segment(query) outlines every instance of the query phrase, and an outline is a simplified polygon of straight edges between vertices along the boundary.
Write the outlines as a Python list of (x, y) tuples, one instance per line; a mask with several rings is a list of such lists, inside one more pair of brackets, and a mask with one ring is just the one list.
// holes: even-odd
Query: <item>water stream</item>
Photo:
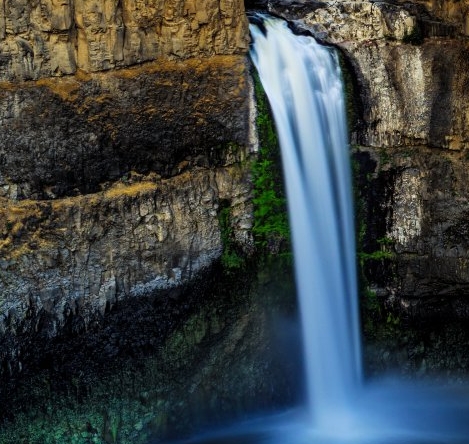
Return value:
[(266, 35), (257, 26), (251, 26), (251, 33), (255, 42), (251, 55), (272, 107), (281, 147), (292, 235), (298, 295), (302, 320), (309, 404), (315, 424), (325, 427), (330, 418), (329, 409), (348, 411), (350, 402), (362, 380), (358, 313), (356, 288), (355, 251), (349, 156), (345, 148), (347, 131), (345, 119), (342, 85), (338, 60), (333, 51), (316, 43), (312, 38), (293, 35), (282, 20), (265, 19)]
[(374, 382), (363, 381), (355, 263), (355, 250), (350, 170), (341, 76), (337, 58), (333, 50), (318, 44), (311, 38), (292, 34), (285, 22), (278, 19), (262, 17), (262, 25), (250, 25), (253, 41), (251, 55), (273, 110), (281, 146), (293, 241), (296, 276), (304, 336), (308, 399), (306, 408), (235, 425), (230, 429), (196, 438), (190, 442), (219, 443), (274, 443), (279, 444), (326, 443), (394, 443), (469, 443), (469, 394), (465, 386), (449, 388), (426, 385), (407, 384), (391, 377)]

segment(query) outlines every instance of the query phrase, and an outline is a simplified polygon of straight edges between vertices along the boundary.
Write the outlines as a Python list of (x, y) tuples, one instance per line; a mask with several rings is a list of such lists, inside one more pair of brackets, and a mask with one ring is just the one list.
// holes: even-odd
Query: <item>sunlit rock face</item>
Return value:
[(211, 0), (166, 1), (156, 0), (4, 0), (0, 8), (0, 80), (35, 79), (46, 76), (57, 76), (74, 73), (78, 69), (89, 71), (101, 71), (165, 57), (174, 58), (185, 58), (223, 54), (243, 53), (247, 47), (247, 22), (242, 1), (238, 0), (215, 1)]
[(363, 106), (363, 127), (355, 141), (366, 146), (387, 147), (427, 145), (446, 149), (461, 150), (469, 148), (469, 104), (467, 100), (467, 86), (469, 82), (469, 49), (463, 40), (432, 40), (420, 45), (410, 45), (381, 42), (377, 44), (344, 44), (344, 48), (356, 64)]
[[(469, 106), (467, 99), (469, 52), (462, 25), (451, 22), (443, 22), (429, 11), (424, 12), (419, 5), (400, 6), (395, 4), (363, 2), (337, 2), (332, 5), (313, 4), (310, 11), (295, 12), (294, 5), (290, 7), (280, 7), (274, 10), (292, 19), (298, 28), (310, 32), (318, 38), (339, 47), (352, 64), (362, 105), (360, 127), (351, 142), (373, 147), (390, 147), (422, 144), (449, 149), (464, 149), (468, 147), (469, 135)], [(461, 9), (467, 4), (461, 2)]]
[[(469, 35), (469, 2), (466, 0), (452, 0), (448, 1), (442, 0), (415, 0), (411, 2), (416, 7), (429, 11), (434, 18), (435, 25), (439, 25), (437, 22), (441, 20), (447, 24), (455, 26), (459, 32), (465, 35)], [(399, 3), (403, 5), (407, 2), (400, 0)]]
[(417, 316), (431, 316), (436, 313), (453, 314), (467, 318), (469, 279), (466, 266), (469, 256), (466, 243), (469, 233), (466, 222), (469, 206), (467, 182), (469, 139), (469, 47), (467, 41), (469, 1), (442, 2), (356, 2), (340, 1), (332, 3), (273, 2), (270, 7), (293, 22), (297, 29), (308, 32), (340, 49), (353, 80), (349, 81), (349, 94), (354, 100), (355, 115), (350, 116), (351, 140), (363, 172), (359, 189), (366, 206), (364, 247), (367, 253), (382, 251), (382, 259), (368, 262), (365, 268), (368, 280), (376, 290), (404, 313)]
[(8, 377), (21, 369), (22, 340), (35, 331), (42, 337), (58, 336), (69, 319), (81, 319), (85, 330), (118, 303), (125, 304), (132, 298), (179, 289), (220, 258), (223, 247), (219, 217), (220, 208), (230, 208), (230, 238), (245, 252), (252, 251), (250, 163), (246, 161), (257, 146), (253, 131), (253, 94), (245, 52), (248, 44), (247, 22), (242, 1), (229, 1), (53, 0), (5, 0), (0, 2), (0, 331), (5, 338), (0, 349), (1, 375)]

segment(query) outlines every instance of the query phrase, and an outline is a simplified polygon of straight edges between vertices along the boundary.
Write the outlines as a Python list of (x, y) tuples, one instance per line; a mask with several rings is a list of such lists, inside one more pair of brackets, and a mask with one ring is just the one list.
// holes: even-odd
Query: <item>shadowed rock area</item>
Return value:
[[(102, 323), (105, 315), (121, 307), (131, 323), (141, 317), (140, 300), (158, 295), (160, 307), (213, 266), (222, 255), (223, 241), (219, 219), (221, 206), (229, 213), (225, 224), (234, 246), (248, 254), (252, 253), (250, 157), (257, 147), (253, 130), (254, 106), (246, 53), (248, 36), (243, 4), (239, 2), (70, 1), (0, 1), (0, 374), (11, 395), (15, 385), (37, 361), (41, 349), (55, 363), (64, 349), (64, 356), (96, 337), (111, 345), (113, 332)], [(86, 366), (85, 352), (81, 353), (73, 367)], [(106, 323), (121, 322), (108, 316)]]
[(43, 79), (36, 82), (4, 84), (0, 92), (0, 119), (2, 123), (0, 147), (0, 194), (15, 199), (22, 198), (45, 199), (98, 191), (104, 182), (117, 180), (132, 171), (142, 174), (154, 173), (166, 177), (175, 175), (192, 167), (220, 166), (240, 159), (242, 150), (249, 142), (249, 88), (246, 62), (242, 56), (218, 56), (210, 59), (181, 62), (160, 61), (137, 67), (100, 74), (79, 74), (62, 78)]

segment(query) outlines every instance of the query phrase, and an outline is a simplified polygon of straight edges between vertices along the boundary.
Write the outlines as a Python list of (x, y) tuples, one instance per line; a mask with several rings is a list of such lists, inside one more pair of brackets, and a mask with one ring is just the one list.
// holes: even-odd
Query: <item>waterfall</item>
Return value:
[(293, 35), (282, 20), (262, 16), (262, 25), (251, 25), (252, 44), (251, 55), (272, 107), (281, 146), (294, 251), (297, 286), (302, 316), (308, 393), (308, 413), (305, 417), (296, 410), (265, 418), (256, 418), (220, 431), (210, 431), (184, 443), (211, 444), (227, 443), (263, 444), (467, 444), (469, 440), (469, 388), (466, 383), (454, 387), (406, 382), (389, 376), (373, 381), (362, 381), (360, 335), (355, 264), (355, 251), (349, 156), (346, 137), (342, 84), (337, 58), (333, 51), (316, 43), (312, 38)]
[(283, 20), (264, 17), (264, 29), (251, 24), (251, 32), (254, 42), (250, 53), (272, 108), (280, 141), (290, 218), (298, 293), (302, 319), (309, 404), (316, 427), (327, 427), (331, 417), (330, 410), (346, 412), (361, 383), (362, 376), (355, 262), (355, 250), (350, 167), (341, 74), (336, 53), (309, 37), (294, 36)]
[(351, 177), (341, 76), (337, 57), (334, 51), (317, 43), (313, 38), (294, 35), (283, 20), (262, 16), (262, 25), (250, 25), (253, 40), (251, 55), (272, 108), (281, 147), (292, 235), (297, 285), (303, 329), (309, 414), (306, 421), (286, 420), (290, 425), (283, 430), (279, 419), (267, 422), (273, 437), (271, 443), (354, 443), (359, 444), (408, 443), (467, 443), (469, 439), (469, 388), (463, 383), (457, 389), (431, 384), (406, 383), (391, 377), (363, 383), (356, 275)]

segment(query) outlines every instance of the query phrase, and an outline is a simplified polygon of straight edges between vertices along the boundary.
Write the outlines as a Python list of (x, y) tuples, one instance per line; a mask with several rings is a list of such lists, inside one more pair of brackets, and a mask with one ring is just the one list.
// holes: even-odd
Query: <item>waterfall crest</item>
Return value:
[(355, 250), (349, 157), (341, 75), (337, 57), (334, 51), (319, 44), (312, 38), (293, 35), (283, 20), (264, 17), (264, 30), (251, 24), (251, 33), (255, 43), (251, 50), (251, 56), (272, 107), (280, 141), (290, 217), (298, 294), (303, 325), (309, 403), (316, 426), (327, 426), (331, 410), (346, 410), (362, 380), (355, 260)]

